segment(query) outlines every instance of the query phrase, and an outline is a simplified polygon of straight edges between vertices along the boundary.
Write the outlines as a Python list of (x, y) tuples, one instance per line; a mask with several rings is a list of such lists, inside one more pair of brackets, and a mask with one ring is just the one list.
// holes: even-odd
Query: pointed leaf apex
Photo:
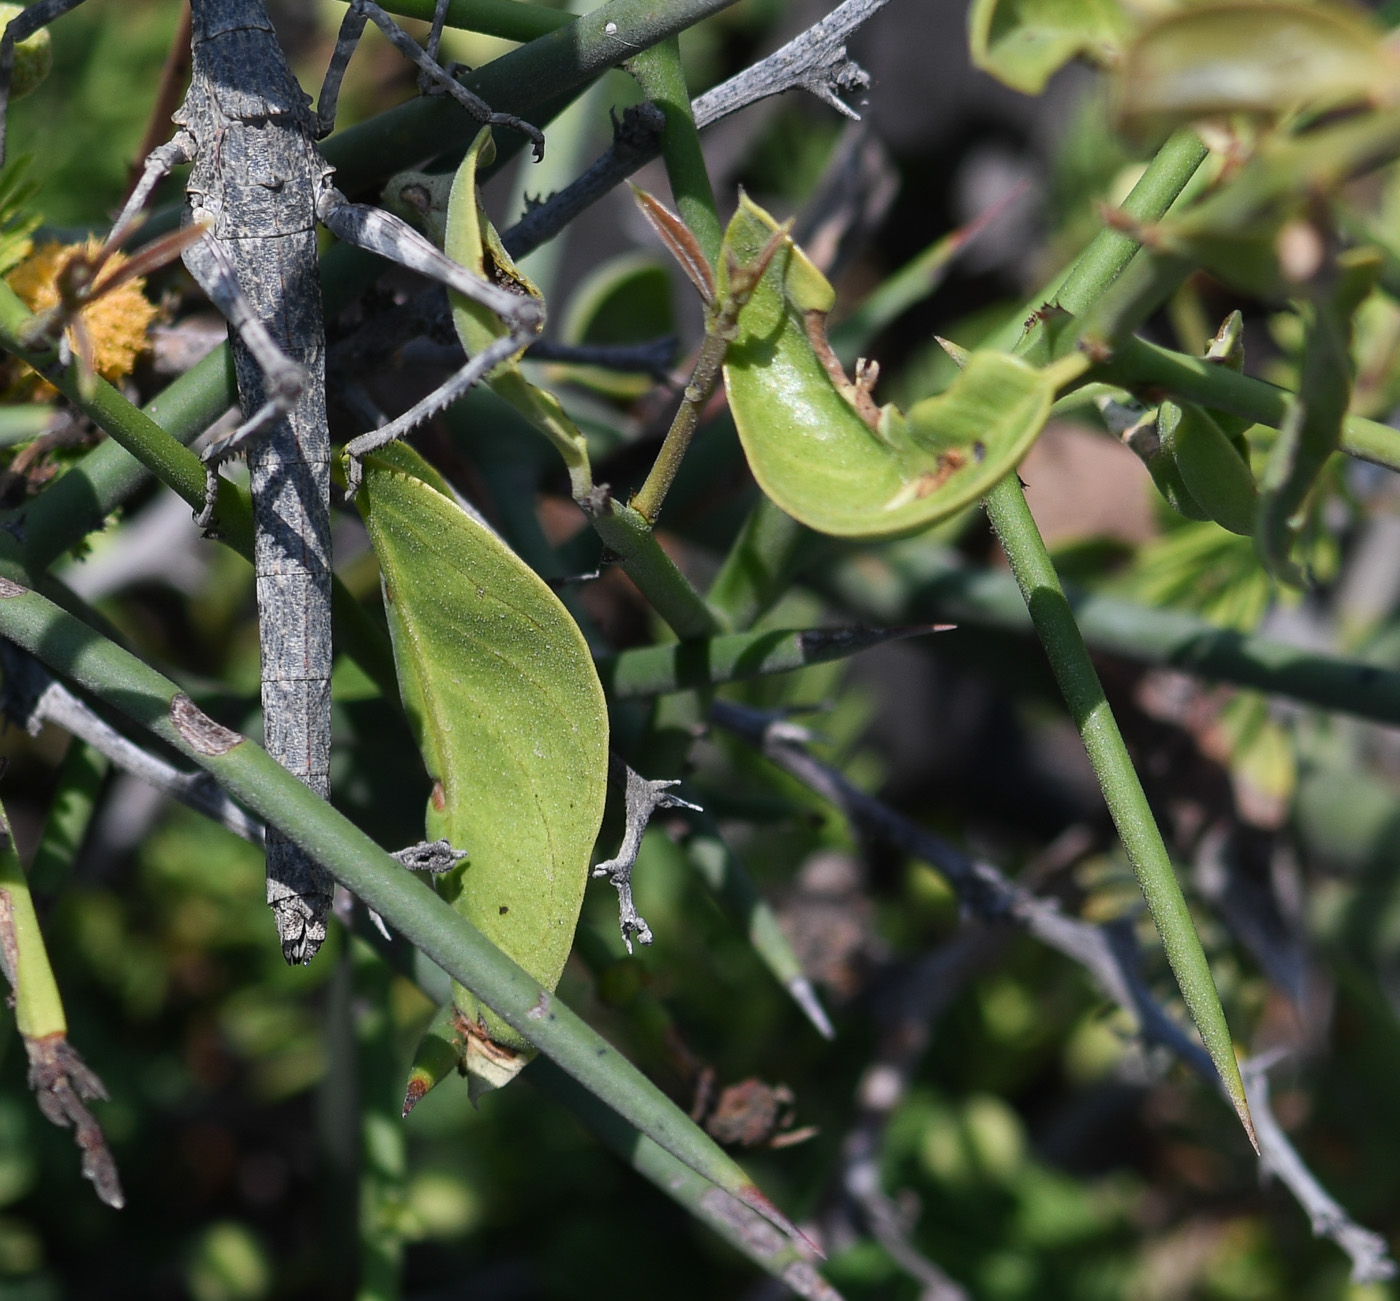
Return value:
[(835, 1030), (810, 981), (804, 976), (799, 975), (791, 978), (787, 983), (788, 992), (800, 1009), (823, 1038), (830, 1041), (835, 1039)]
[(960, 369), (965, 368), (970, 354), (968, 350), (942, 336), (934, 335), (935, 340), (940, 347)]
[(676, 259), (699, 293), (706, 307), (714, 302), (716, 293), (714, 274), (698, 242), (680, 217), (670, 211), (653, 196), (632, 184), (633, 195), (642, 213)]
[(427, 1077), (425, 1073), (421, 1073), (415, 1070), (411, 1075), (406, 1088), (402, 1106), (401, 1116), (406, 1118), (428, 1092), (434, 1082)]
[[(1256, 1155), (1262, 1155), (1255, 1129), (1243, 1079), (1239, 1069), (1237, 1057), (1232, 1053), (1230, 1062), (1236, 1069), (1227, 1076), (1225, 1071), (1221, 1071), (1226, 1095), (1241, 1124)], [(1217, 1069), (1227, 1064), (1217, 1061)]]

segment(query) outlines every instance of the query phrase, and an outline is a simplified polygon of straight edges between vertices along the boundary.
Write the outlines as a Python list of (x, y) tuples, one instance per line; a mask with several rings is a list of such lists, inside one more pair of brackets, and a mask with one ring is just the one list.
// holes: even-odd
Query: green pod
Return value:
[(1190, 499), (1203, 514), (1191, 517), (1209, 519), (1242, 536), (1252, 536), (1259, 497), (1249, 464), (1209, 412), (1189, 402), (1182, 405), (1164, 403), (1159, 413), (1158, 429), (1162, 447), (1153, 464), (1169, 456), (1171, 467)]

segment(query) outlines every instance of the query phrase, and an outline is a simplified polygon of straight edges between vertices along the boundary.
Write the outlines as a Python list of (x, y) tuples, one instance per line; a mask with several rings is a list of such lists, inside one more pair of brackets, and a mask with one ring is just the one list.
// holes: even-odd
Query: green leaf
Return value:
[[(554, 990), (569, 953), (602, 815), (606, 783), (608, 723), (602, 688), (580, 630), (550, 589), (486, 527), (420, 479), (379, 456), (368, 461), (360, 500), (380, 566), (401, 691), (434, 785), (427, 812), (428, 839), (444, 837), (470, 858), (440, 880), (440, 890), (458, 910), (547, 989)], [(503, 1054), (475, 1035), (467, 1045), (468, 1071), (477, 1087), (512, 1076), (522, 1064), (526, 1041), (459, 985), (455, 1003), (469, 1025), (481, 1027)], [(413, 455), (400, 449), (392, 460), (405, 465)]]
[(1081, 53), (1100, 63), (1110, 63), (1130, 30), (1127, 14), (1115, 0), (975, 0), (968, 12), (969, 40), (973, 64), (1015, 89), (1028, 94), (1040, 94), (1052, 74)]
[[(924, 528), (971, 504), (1018, 464), (1042, 429), (1061, 376), (1058, 370), (1041, 371), (999, 351), (971, 353), (966, 367), (946, 392), (917, 404), (906, 418), (892, 406), (877, 409), (863, 380), (849, 381), (825, 343), (825, 318), (834, 298), (831, 287), (790, 239), (778, 251), (739, 317), (738, 332), (723, 365), (729, 403), (750, 466), (762, 490), (789, 515), (816, 530), (841, 536), (886, 537)], [(751, 263), (778, 227), (769, 215), (744, 197), (725, 235), (725, 265)]]
[[(1148, 466), (1171, 504), (1191, 519), (1211, 519), (1233, 533), (1248, 536), (1253, 533), (1258, 499), (1255, 483), (1248, 463), (1210, 413), (1196, 404), (1164, 402), (1158, 412), (1158, 429), (1162, 447)], [(1199, 508), (1199, 514), (1174, 501), (1164, 484), (1165, 474), (1159, 478), (1159, 464), (1168, 463), (1191, 501)]]
[[(495, 283), (510, 285), (521, 294), (543, 302), (538, 289), (515, 265), (485, 213), (477, 191), (477, 172), (494, 154), (490, 130), (483, 127), (466, 153), (451, 186), (443, 249), (456, 263)], [(529, 383), (519, 369), (518, 356), (497, 366), (486, 378), (493, 390), (517, 409), (548, 437), (568, 466), (575, 499), (585, 496), (593, 488), (586, 440), (552, 393)], [(454, 326), (468, 356), (474, 356), (506, 335), (506, 326), (492, 310), (463, 296), (449, 292)]]
[[(564, 342), (571, 344), (636, 344), (664, 337), (675, 330), (670, 279), (665, 267), (655, 258), (645, 254), (629, 254), (611, 259), (590, 271), (572, 293), (560, 334)], [(569, 380), (616, 399), (636, 400), (654, 383), (650, 376), (579, 364), (552, 366), (551, 377), (566, 376)]]
[(1383, 48), (1380, 28), (1358, 12), (1320, 5), (1232, 0), (1227, 3), (1194, 5), (1168, 15), (1146, 29), (1126, 50), (1118, 71), (1116, 96), (1119, 119), (1128, 130), (1150, 134), (1187, 121), (1231, 112), (1280, 113), (1306, 105), (1325, 106), (1367, 98), (1393, 81), (1394, 69)]
[(1300, 391), (1290, 404), (1262, 476), (1255, 537), (1260, 559), (1282, 581), (1304, 586), (1307, 575), (1290, 557), (1293, 541), (1301, 527), (1307, 498), (1329, 457), (1340, 448), (1342, 427), (1350, 401), (1352, 370), (1350, 354), (1352, 316), (1373, 285), (1380, 266), (1380, 257), (1372, 248), (1347, 251), (1338, 258), (1339, 276), (1331, 291), (1301, 308), (1305, 331)]

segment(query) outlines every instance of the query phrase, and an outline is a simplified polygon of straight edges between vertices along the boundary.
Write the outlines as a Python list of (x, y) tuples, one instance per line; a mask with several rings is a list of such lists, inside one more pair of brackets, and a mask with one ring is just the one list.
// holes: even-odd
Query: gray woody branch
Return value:
[[(831, 13), (772, 54), (692, 101), (692, 111), (697, 128), (704, 129), (747, 106), (792, 89), (804, 89), (850, 118), (858, 120), (860, 115), (842, 98), (860, 93), (870, 86), (870, 76), (848, 56), (845, 42), (857, 29), (884, 6), (889, 0), (846, 0)], [(535, 208), (501, 236), (512, 257), (519, 258), (551, 238), (583, 210), (659, 153), (664, 116), (654, 105), (644, 104), (628, 110), (616, 125), (614, 142), (579, 179)]]
[[(1055, 901), (1039, 897), (1009, 881), (994, 865), (972, 858), (852, 785), (843, 775), (806, 752), (806, 731), (761, 712), (717, 700), (710, 711), (714, 721), (762, 750), (764, 756), (837, 807), (858, 828), (939, 869), (955, 891), (963, 908), (985, 923), (1010, 922), (1085, 967), (1108, 996), (1136, 1019), (1143, 1042), (1168, 1049), (1205, 1080), (1219, 1087), (1218, 1078), (1207, 1053), (1159, 1004), (1141, 976), (1138, 949), (1128, 926), (1098, 926), (1065, 916)], [(1351, 1258), (1353, 1282), (1372, 1282), (1393, 1278), (1398, 1270), (1382, 1238), (1352, 1221), (1312, 1175), (1269, 1109), (1263, 1062), (1244, 1066), (1246, 1083), (1260, 1149), (1261, 1170), (1278, 1177), (1308, 1214), (1315, 1234), (1332, 1240)], [(888, 1078), (876, 1089), (894, 1104), (902, 1090), (902, 1080)]]
[(610, 766), (615, 770), (621, 767), (625, 773), (625, 830), (617, 856), (594, 867), (591, 873), (593, 879), (608, 878), (618, 892), (621, 933), (630, 955), (634, 936), (642, 945), (651, 945), (653, 938), (651, 930), (636, 909), (631, 889), (631, 874), (639, 853), (642, 838), (652, 815), (659, 809), (682, 808), (700, 811), (698, 806), (670, 792), (679, 784), (678, 780), (647, 780), (613, 756)]
[[(846, 0), (836, 10), (766, 58), (692, 101), (692, 112), (701, 130), (748, 106), (791, 89), (805, 89), (851, 118), (860, 117), (840, 96), (858, 93), (870, 85), (869, 75), (847, 56), (845, 40), (889, 0)], [(524, 216), (500, 235), (504, 248), (517, 261), (555, 236), (581, 213), (660, 153), (664, 114), (657, 106), (646, 102), (627, 108), (619, 119), (614, 117), (614, 140), (607, 150), (569, 186), (529, 208)], [(339, 374), (359, 373), (359, 364), (387, 353), (413, 333), (446, 324), (445, 291), (435, 286), (374, 329), (357, 334), (354, 346), (363, 352), (354, 359), (344, 345), (337, 348), (334, 363)], [(536, 359), (545, 359), (546, 349), (535, 346)], [(458, 355), (457, 346), (451, 344), (451, 355)]]
[(1276, 1055), (1264, 1054), (1240, 1065), (1261, 1151), (1261, 1176), (1274, 1175), (1287, 1187), (1309, 1217), (1314, 1235), (1334, 1240), (1352, 1260), (1351, 1281), (1355, 1283), (1380, 1282), (1396, 1276), (1397, 1268), (1383, 1237), (1354, 1222), (1316, 1179), (1287, 1139), (1269, 1106), (1267, 1071)]
[(7, 641), (0, 640), (0, 665), (4, 678), (0, 709), (33, 736), (37, 736), (46, 722), (55, 724), (93, 747), (117, 766), (252, 843), (262, 845), (264, 838), (263, 825), (235, 804), (205, 771), (185, 772), (127, 739), (103, 720), (33, 658)]

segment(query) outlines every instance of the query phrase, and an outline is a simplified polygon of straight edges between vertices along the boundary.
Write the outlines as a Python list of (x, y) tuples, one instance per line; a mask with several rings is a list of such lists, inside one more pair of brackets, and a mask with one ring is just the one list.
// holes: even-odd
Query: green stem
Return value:
[[(575, 20), (568, 12), (510, 0), (451, 0), (446, 19), (447, 26), (516, 41), (526, 42), (568, 25)], [(430, 21), (434, 16), (435, 0), (383, 0), (383, 7), (390, 12), (405, 17)]]
[(90, 745), (75, 738), (70, 743), (59, 770), (55, 791), (29, 872), (32, 889), (41, 896), (57, 894), (69, 878), (91, 821), (101, 786), (110, 769), (110, 761)]
[[(1344, 712), (1378, 723), (1400, 726), (1400, 670), (1304, 649), (1256, 635), (1227, 630), (1185, 611), (1157, 608), (1071, 589), (1066, 595), (1082, 635), (1092, 650), (1126, 658), (1138, 664), (1171, 668), (1201, 678), (1279, 695), (1319, 709)], [(966, 567), (955, 558), (922, 542), (891, 545), (876, 559), (865, 553), (835, 566), (824, 581), (825, 588), (848, 609), (874, 620), (935, 620), (1023, 635), (1034, 631), (1015, 581), (1009, 574)], [(657, 671), (641, 660), (637, 670)], [(623, 655), (651, 655), (650, 648)]]
[(630, 506), (651, 524), (656, 522), (666, 495), (678, 472), (700, 419), (701, 412), (713, 393), (720, 376), (722, 365), (729, 341), (720, 330), (708, 327), (690, 379), (662, 446), (642, 487), (631, 499)]
[(796, 574), (798, 554), (805, 542), (813, 536), (810, 531), (789, 516), (764, 494), (760, 494), (744, 523), (708, 593), (709, 603), (727, 615), (734, 629), (748, 629), (786, 592)]
[(822, 1036), (829, 1041), (835, 1037), (834, 1029), (771, 905), (763, 897), (746, 866), (726, 840), (716, 820), (706, 813), (690, 815), (691, 829), (683, 842), (687, 860), (724, 914), (749, 941), (760, 960)]
[[(523, 114), (582, 86), (624, 60), (676, 34), (732, 4), (735, 0), (676, 0), (661, 6), (653, 0), (610, 0), (597, 9), (471, 72), (463, 83), (498, 111)], [(416, 99), (329, 138), (320, 148), (337, 172), (336, 184), (351, 195), (365, 191), (392, 174), (425, 158), (467, 146), (481, 125), (450, 99), (436, 96)]]
[[(1158, 220), (1166, 213), (1207, 156), (1208, 150), (1194, 132), (1183, 129), (1173, 134), (1161, 148), (1122, 205), (1122, 211), (1130, 218), (1143, 222)], [(1105, 226), (1093, 240), (1066, 276), (1053, 296), (1058, 305), (1075, 315), (1083, 314), (1090, 304), (1096, 302), (1135, 257), (1141, 245), (1128, 232)]]
[(623, 568), (659, 615), (681, 640), (712, 636), (726, 631), (722, 617), (709, 605), (661, 548), (645, 518), (630, 507), (608, 498), (599, 506), (591, 506), (589, 513), (592, 525), (606, 546), (619, 557)]
[(447, 904), (257, 746), (207, 719), (163, 676), (34, 593), (8, 582), (0, 586), (0, 633), (205, 768), (230, 794), (293, 840), (390, 925), (589, 1090), (692, 1169), (796, 1239), (802, 1236), (727, 1155), (625, 1058)]
[(1104, 794), (1104, 798), (1145, 897), (1179, 985), (1242, 1124), (1253, 1141), (1253, 1127), (1228, 1028), (1199, 939), (1168, 854), (1079, 629), (1017, 479), (1012, 475), (1000, 482), (984, 500), (988, 516), (1004, 550)]
[(62, 1001), (44, 943), (26, 874), (20, 860), (5, 810), (0, 806), (0, 900), (0, 928), (5, 928), (3, 965), (12, 990), (12, 1000), (18, 1031), (26, 1041), (66, 1036), (67, 1025)]
[[(32, 574), (41, 573), (87, 534), (102, 527), (105, 518), (148, 480), (151, 471), (139, 453), (134, 455), (123, 443), (114, 439), (101, 443), (33, 499), (25, 510), (24, 559)], [(188, 444), (227, 410), (234, 400), (230, 357), (226, 347), (221, 347), (200, 361), (144, 408), (144, 414), (179, 444)], [(0, 329), (11, 331), (17, 321), (7, 313), (0, 320)], [(6, 337), (0, 337), (0, 344), (9, 345)]]
[(894, 639), (929, 630), (921, 628), (877, 629), (844, 629), (776, 630), (732, 634), (713, 638), (638, 648), (595, 662), (609, 699), (632, 699), (712, 686), (800, 669), (807, 666), (843, 658)]
[[(199, 458), (142, 411), (132, 405), (112, 386), (99, 378), (92, 381), (90, 396), (83, 393), (76, 360), (61, 372), (56, 369), (52, 353), (28, 348), (22, 340), (23, 325), (33, 318), (9, 286), (0, 281), (0, 346), (43, 373), (64, 395), (137, 460), (196, 509), (202, 507), (205, 494), (205, 473)], [(246, 494), (239, 495), (230, 483), (220, 487), (218, 506), (220, 528), (237, 538), (245, 538), (251, 555), (252, 524), (251, 510)]]
[[(1101, 786), (1108, 807), (1163, 942), (1171, 967), (1234, 1109), (1257, 1151), (1248, 1105), (1227, 1022), (1207, 962), (1169, 856), (1074, 617), (1016, 475), (1003, 479), (988, 495), (984, 503)], [(1087, 314), (1131, 264), (1139, 246), (1120, 231), (1105, 228), (1059, 287), (1058, 302), (1076, 315)], [(1144, 221), (1161, 218), (1192, 177), (1205, 153), (1198, 142), (1178, 132), (1160, 152), (1123, 205), (1129, 216)]]
[(691, 101), (679, 52), (678, 38), (672, 36), (633, 56), (626, 65), (646, 97), (664, 112), (666, 123), (661, 140), (661, 153), (679, 216), (696, 238), (713, 267), (718, 261), (722, 239), (722, 230), (691, 107)]
[[(1134, 338), (1123, 343), (1109, 360), (1094, 367), (1087, 379), (1105, 381), (1159, 399), (1163, 394), (1195, 402), (1214, 410), (1229, 412), (1271, 427), (1280, 425), (1294, 396), (1290, 391), (1205, 360), (1189, 356)], [(1342, 425), (1341, 452), (1392, 470), (1400, 471), (1400, 431), (1360, 416), (1348, 416)]]

